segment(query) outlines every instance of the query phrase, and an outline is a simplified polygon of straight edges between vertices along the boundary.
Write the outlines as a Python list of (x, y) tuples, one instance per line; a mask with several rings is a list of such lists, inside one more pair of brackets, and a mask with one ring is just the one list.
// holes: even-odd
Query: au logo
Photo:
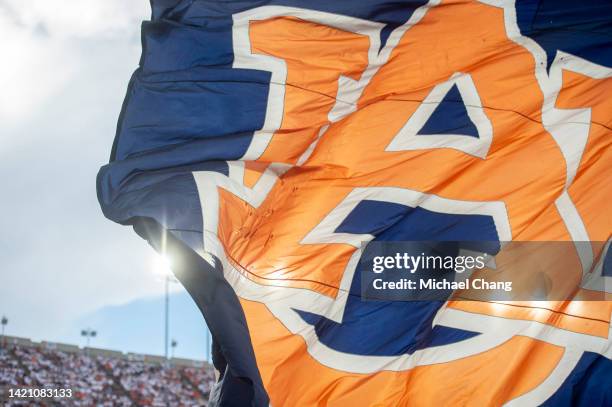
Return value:
[[(512, 2), (461, 3), (461, 8), (436, 7), (436, 0), (420, 8), (380, 46), (381, 24), (344, 16), (289, 7), (264, 6), (235, 15), (233, 37), (236, 69), (257, 69), (271, 72), (265, 123), (254, 137), (242, 161), (229, 162), (229, 176), (208, 172), (194, 173), (203, 207), (205, 249), (223, 259), (226, 277), (241, 298), (263, 303), (290, 333), (303, 337), (309, 352), (319, 363), (338, 370), (359, 373), (408, 370), (416, 366), (449, 362), (487, 351), (519, 334), (566, 346), (579, 346), (590, 333), (560, 332), (554, 327), (541, 331), (537, 321), (502, 319), (484, 312), (472, 313), (439, 304), (373, 306), (356, 302), (353, 295), (358, 282), (354, 272), (364, 243), (373, 240), (470, 240), (504, 240), (537, 238), (542, 229), (568, 239), (587, 240), (585, 228), (567, 192), (577, 172), (590, 126), (576, 126), (576, 117), (588, 123), (589, 112), (577, 109), (569, 113), (553, 107), (561, 88), (560, 73), (565, 62), (552, 63), (550, 74), (546, 72), (545, 54), (518, 32)], [(462, 21), (479, 14), (488, 27), (466, 26)], [(497, 45), (505, 48), (510, 60), (505, 62), (494, 59)], [(579, 253), (583, 270), (591, 269), (592, 254)], [(398, 317), (420, 323), (410, 327), (388, 323)], [(557, 378), (565, 377), (576, 360), (565, 363)], [(522, 77), (522, 87), (511, 84), (515, 75)], [(370, 338), (362, 343), (352, 340), (356, 336)], [(426, 39), (438, 38), (434, 49)], [(474, 40), (485, 37), (495, 45)], [(434, 342), (419, 340), (424, 337), (437, 338)], [(577, 61), (577, 70), (589, 64)]]

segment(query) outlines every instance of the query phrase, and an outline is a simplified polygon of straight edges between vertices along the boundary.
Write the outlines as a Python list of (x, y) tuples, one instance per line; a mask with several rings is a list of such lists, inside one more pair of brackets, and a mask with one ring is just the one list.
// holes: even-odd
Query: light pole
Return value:
[(6, 316), (2, 316), (1, 320), (0, 321), (1, 327), (1, 331), (2, 335), (1, 336), (0, 347), (2, 347), (4, 346), (5, 338), (5, 328), (8, 323), (8, 319)]
[(81, 336), (85, 337), (86, 339), (86, 347), (89, 347), (90, 341), (90, 339), (96, 337), (97, 335), (97, 331), (90, 328), (85, 329), (81, 330)]
[(210, 362), (210, 357), (211, 353), (210, 344), (211, 334), (207, 326), (206, 337), (206, 361), (209, 362)]
[(168, 359), (168, 349), (169, 327), (169, 293), (170, 275), (166, 273), (165, 284), (165, 339), (164, 344), (165, 354), (165, 358)]
[(171, 343), (172, 353), (171, 352), (171, 357), (174, 358), (175, 348), (177, 347), (178, 343), (175, 339), (172, 339)]
[(159, 254), (155, 259), (154, 268), (154, 273), (158, 276), (164, 278), (164, 355), (167, 360), (169, 356), (169, 301), (170, 283), (177, 282), (171, 270), (171, 264), (169, 259), (163, 254)]
[(165, 290), (164, 313), (165, 317), (164, 330), (164, 355), (167, 360), (169, 356), (169, 302), (170, 298), (169, 295), (169, 291), (170, 283), (177, 283), (178, 281), (174, 276), (170, 270), (168, 270), (168, 274), (165, 275)]

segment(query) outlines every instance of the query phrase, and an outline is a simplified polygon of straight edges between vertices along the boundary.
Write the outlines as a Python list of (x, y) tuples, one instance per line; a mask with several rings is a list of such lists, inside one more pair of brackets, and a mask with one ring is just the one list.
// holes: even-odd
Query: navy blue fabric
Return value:
[(612, 67), (612, 13), (612, 2), (608, 0), (518, 0), (516, 4), (517, 23), (522, 34), (529, 37), (538, 43), (545, 51), (547, 55), (547, 66), (550, 67), (558, 50), (580, 57), (601, 65)]
[(480, 138), (476, 127), (469, 117), (464, 102), (456, 85), (452, 87), (439, 104), (423, 126), (416, 134), (420, 135), (447, 134), (463, 135), (478, 138)]
[(590, 352), (585, 352), (573, 370), (560, 387), (542, 406), (551, 407), (576, 407), (600, 407), (612, 405), (612, 387), (611, 383), (612, 373), (612, 361), (603, 356)]
[[(185, 0), (179, 1), (173, 12), (169, 12), (165, 4), (169, 0), (161, 0), (156, 8), (158, 10), (155, 14), (158, 18), (162, 17), (187, 24), (199, 26), (211, 24), (219, 24), (233, 14), (253, 8), (268, 5), (273, 5), (303, 8), (360, 18), (381, 23), (385, 25), (381, 33), (381, 48), (385, 44), (388, 37), (393, 30), (406, 22), (417, 8), (426, 4), (427, 0), (376, 0), (364, 1), (342, 0), (312, 0), (308, 1), (298, 0), (289, 0), (229, 1)], [(153, 5), (159, 1), (153, 0)]]
[(391, 241), (417, 241), (421, 240), (450, 241), (498, 241), (497, 230), (491, 217), (486, 215), (463, 215), (434, 212), (420, 207), (413, 208), (405, 205), (394, 203), (370, 200), (361, 201), (337, 228), (335, 233), (352, 233), (357, 234), (368, 233), (376, 235), (378, 240)]
[[(355, 271), (342, 322), (337, 323), (322, 316), (302, 311), (295, 310), (307, 323), (313, 325), (320, 341), (332, 349), (353, 354), (386, 356), (410, 354), (420, 349), (458, 342), (474, 336), (479, 333), (441, 326), (432, 330), (431, 322), (443, 302), (425, 301), (400, 302), (396, 301), (363, 301), (361, 297), (361, 272)], [(496, 229), (491, 217), (482, 215), (460, 215), (440, 213), (388, 202), (365, 200), (358, 204), (337, 229), (336, 233), (374, 234), (376, 242), (393, 242), (426, 240), (446, 242), (474, 243), (469, 248), (495, 253), (499, 250), (499, 244), (492, 248), (490, 243), (499, 241)], [(369, 256), (366, 249), (361, 258)], [(418, 249), (413, 255), (417, 255), (422, 251)], [(484, 243), (484, 247), (473, 246)]]
[[(194, 26), (186, 26), (172, 21), (164, 20), (163, 21), (143, 22), (142, 29), (143, 52), (141, 60), (141, 65), (145, 73), (177, 71), (195, 67), (203, 67), (218, 68), (223, 67), (230, 68), (233, 61), (231, 27), (227, 25), (217, 28), (209, 25), (204, 27)], [(263, 82), (268, 83), (264, 75)], [(203, 76), (208, 72), (204, 71)], [(260, 70), (259, 74), (264, 74)]]
[(604, 259), (603, 266), (602, 275), (608, 277), (612, 277), (612, 250), (608, 249), (606, 253), (606, 257)]
[[(113, 159), (122, 160), (137, 154), (177, 144), (195, 142), (215, 137), (218, 151), (224, 151), (224, 156), (215, 159), (237, 159), (245, 153), (253, 131), (261, 127), (263, 123), (267, 100), (269, 73), (258, 71), (249, 71), (241, 70), (235, 75), (229, 70), (196, 68), (188, 71), (154, 74), (136, 73), (129, 96), (130, 102), (127, 106), (118, 130), (118, 142)], [(244, 135), (238, 140), (233, 136), (237, 134)]]
[[(337, 323), (322, 316), (299, 310), (295, 310), (305, 322), (315, 327), (315, 331), (320, 341), (331, 349), (352, 354), (372, 356), (395, 356), (405, 354), (411, 354), (418, 350), (436, 346), (440, 346), (459, 342), (475, 336), (480, 333), (437, 325), (432, 330), (431, 325), (433, 317), (443, 303), (421, 302), (400, 303), (394, 302), (367, 302), (369, 306), (355, 307), (359, 299), (352, 299), (347, 305), (347, 309), (341, 324)], [(369, 315), (382, 315), (388, 315), (388, 318), (368, 318)], [(403, 305), (402, 312), (398, 312), (399, 305)], [(381, 321), (373, 325), (372, 320)]]
[(188, 4), (192, 1), (178, 0), (150, 0), (151, 7), (152, 13), (151, 19), (153, 20), (160, 19), (167, 16), (170, 12), (182, 3), (184, 4)]

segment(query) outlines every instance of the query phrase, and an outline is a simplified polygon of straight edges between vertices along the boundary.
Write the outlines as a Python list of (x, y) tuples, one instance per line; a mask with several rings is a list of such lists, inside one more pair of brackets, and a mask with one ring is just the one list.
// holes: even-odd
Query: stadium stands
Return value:
[(47, 399), (45, 404), (20, 401), (9, 402), (6, 406), (36, 405), (107, 406), (206, 406), (210, 390), (214, 382), (214, 371), (211, 366), (205, 363), (186, 359), (173, 359), (167, 360), (154, 356), (129, 354), (92, 348), (80, 349), (76, 346), (48, 343), (34, 343), (26, 339), (10, 337), (4, 337), (0, 352), (0, 388), (13, 387), (72, 389), (74, 396), (70, 399)]

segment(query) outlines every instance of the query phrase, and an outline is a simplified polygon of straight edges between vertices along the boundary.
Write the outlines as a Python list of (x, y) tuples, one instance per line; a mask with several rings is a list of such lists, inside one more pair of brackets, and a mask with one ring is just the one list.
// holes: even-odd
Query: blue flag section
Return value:
[[(311, 0), (257, 1), (151, 0), (152, 18), (142, 23), (142, 54), (139, 66), (130, 79), (108, 164), (99, 169), (97, 195), (105, 217), (131, 227), (157, 250), (171, 258), (173, 270), (204, 315), (216, 343), (223, 378), (216, 395), (219, 406), (530, 405), (612, 405), (612, 368), (610, 262), (612, 143), (612, 2), (605, 0), (480, 0)], [(368, 257), (367, 245), (405, 241), (470, 242), (494, 242), (496, 261), (503, 265), (506, 243), (516, 241), (584, 242), (561, 252), (548, 253), (542, 271), (550, 293), (570, 293), (566, 300), (503, 301), (490, 297), (465, 302), (448, 289), (439, 301), (364, 301), (360, 268)], [(528, 274), (515, 290), (529, 290), (533, 282)]]

